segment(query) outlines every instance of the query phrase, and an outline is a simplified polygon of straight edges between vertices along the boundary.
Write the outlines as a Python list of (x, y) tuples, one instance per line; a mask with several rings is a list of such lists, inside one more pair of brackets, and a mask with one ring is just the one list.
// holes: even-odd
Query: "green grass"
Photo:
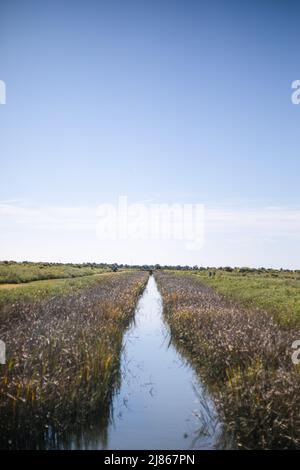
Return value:
[(237, 272), (239, 271), (227, 272), (220, 269), (214, 271), (215, 275), (209, 276), (209, 271), (198, 271), (192, 275), (205, 283), (211, 286), (219, 293), (239, 303), (244, 306), (252, 308), (260, 308), (273, 314), (276, 319), (282, 324), (300, 325), (300, 278), (299, 273), (274, 271), (257, 273), (259, 272)]
[(56, 296), (70, 293), (72, 291), (83, 289), (99, 282), (99, 278), (106, 278), (106, 273), (96, 274), (87, 276), (74, 278), (58, 279), (37, 281), (25, 284), (8, 286), (0, 286), (0, 319), (4, 311), (12, 304), (16, 302), (33, 302), (41, 300), (47, 297)]
[(13, 262), (0, 262), (0, 284), (16, 284), (48, 279), (69, 278), (80, 277), (103, 272), (105, 269), (94, 266), (83, 265), (63, 264), (40, 263), (26, 262), (21, 263)]

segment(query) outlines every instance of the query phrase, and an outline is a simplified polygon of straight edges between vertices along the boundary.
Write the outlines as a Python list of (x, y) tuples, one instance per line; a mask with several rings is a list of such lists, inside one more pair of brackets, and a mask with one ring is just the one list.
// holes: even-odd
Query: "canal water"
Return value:
[(88, 425), (78, 435), (71, 437), (65, 448), (78, 449), (95, 449), (128, 450), (132, 449), (159, 450), (187, 450), (224, 448), (224, 438), (213, 403), (207, 394), (192, 368), (183, 358), (172, 343), (168, 326), (164, 321), (162, 299), (153, 276), (150, 276), (146, 287), (138, 302), (133, 322), (124, 336), (121, 363), (121, 377), (120, 386), (113, 396), (109, 424), (104, 418), (103, 422), (96, 420), (93, 424)]
[(170, 341), (170, 334), (168, 328), (163, 319), (162, 299), (153, 276), (150, 276), (147, 286), (137, 305), (134, 321), (125, 336), (122, 357), (122, 375), (121, 386), (113, 401), (112, 419), (108, 429), (106, 449), (215, 449), (219, 433), (219, 427), (212, 401), (206, 395), (193, 370), (184, 360)]

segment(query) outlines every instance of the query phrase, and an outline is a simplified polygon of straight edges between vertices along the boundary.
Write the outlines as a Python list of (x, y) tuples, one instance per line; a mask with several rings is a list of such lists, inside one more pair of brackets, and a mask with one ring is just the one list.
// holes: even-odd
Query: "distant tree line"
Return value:
[(220, 267), (201, 266), (195, 265), (192, 266), (188, 265), (174, 265), (146, 264), (140, 265), (136, 264), (102, 263), (93, 262), (73, 263), (47, 262), (39, 262), (25, 261), (19, 262), (12, 260), (4, 260), (0, 261), (0, 265), (21, 265), (42, 266), (46, 267), (53, 266), (70, 266), (80, 268), (87, 268), (87, 267), (111, 270), (115, 272), (119, 270), (130, 269), (141, 269), (149, 271), (160, 270), (158, 269), (167, 270), (190, 271), (206, 271), (211, 272), (213, 276), (218, 271), (222, 271), (230, 273), (255, 274), (273, 273), (275, 275), (281, 273), (295, 273), (300, 274), (300, 269), (298, 270), (266, 268), (262, 267), (257, 268), (243, 267), (232, 267), (228, 266)]

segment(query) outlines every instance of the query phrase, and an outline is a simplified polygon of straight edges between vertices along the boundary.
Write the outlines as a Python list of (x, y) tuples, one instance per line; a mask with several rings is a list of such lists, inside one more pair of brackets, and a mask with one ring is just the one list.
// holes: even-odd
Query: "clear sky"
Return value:
[[(291, 82), (300, 78), (299, 46), (300, 42), (299, 2), (287, 1), (156, 1), (100, 1), (64, 1), (0, 0), (0, 80), (5, 81), (7, 89), (6, 105), (0, 105), (0, 143), (1, 173), (0, 196), (0, 259), (68, 261), (93, 261), (214, 265), (240, 265), (300, 268), (300, 164), (299, 155), (300, 107), (291, 103)], [(116, 203), (119, 195), (127, 195), (129, 202), (162, 203), (202, 203), (206, 209), (205, 242), (201, 250), (189, 252), (181, 242), (123, 241), (104, 242), (97, 237), (95, 208), (103, 202)]]

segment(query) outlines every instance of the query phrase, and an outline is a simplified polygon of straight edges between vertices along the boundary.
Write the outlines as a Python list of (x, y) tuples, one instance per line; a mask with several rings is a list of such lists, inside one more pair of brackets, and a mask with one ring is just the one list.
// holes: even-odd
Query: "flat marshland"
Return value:
[[(292, 362), (293, 342), (300, 339), (300, 272), (242, 268), (182, 270), (160, 269), (145, 265), (143, 270), (127, 268), (116, 273), (116, 265), (67, 265), (44, 263), (22, 263), (0, 262), (0, 339), (6, 343), (6, 364), (0, 366), (0, 448), (84, 448), (90, 446), (89, 435), (105, 448), (109, 448), (114, 400), (121, 388), (122, 358), (128, 359), (123, 346), (124, 334), (132, 320), (138, 300), (147, 283), (149, 270), (153, 271), (162, 297), (164, 326), (169, 325), (172, 344), (199, 377), (199, 382), (217, 411), (225, 447), (252, 449), (300, 449), (300, 366)], [(148, 423), (149, 442), (156, 442), (158, 417), (152, 411), (153, 403), (162, 404), (157, 414), (162, 420), (167, 407), (172, 403), (172, 411), (179, 419), (179, 425), (173, 426), (175, 443), (181, 424), (180, 406), (172, 390), (164, 396), (169, 372), (175, 385), (182, 374), (170, 369), (166, 350), (158, 346), (155, 325), (161, 325), (157, 292), (152, 279), (142, 298), (144, 307), (131, 335), (141, 334), (128, 350), (134, 352), (129, 369), (136, 363), (136, 375), (140, 374), (140, 361), (155, 366), (152, 373), (159, 372), (156, 384), (150, 380), (140, 385), (146, 394), (151, 420), (144, 407), (136, 416), (141, 435)], [(115, 434), (116, 439), (125, 437), (132, 432), (137, 443), (136, 429), (126, 429), (126, 420), (122, 416), (122, 424)], [(186, 390), (180, 398), (187, 408), (195, 404)], [(128, 399), (126, 392), (120, 399), (122, 415)], [(137, 403), (129, 403), (133, 406), (141, 404), (140, 391), (133, 390), (138, 393)], [(152, 397), (153, 386), (158, 387), (157, 396)], [(123, 390), (127, 390), (127, 378), (123, 378)], [(86, 444), (79, 443), (80, 439), (88, 439)], [(134, 414), (130, 411), (129, 423)], [(163, 364), (168, 364), (163, 374)]]
[(173, 340), (176, 345), (194, 365), (214, 398), (221, 418), (238, 448), (254, 448), (271, 449), (300, 448), (300, 367), (292, 362), (292, 343), (300, 338), (299, 317), (299, 291), (297, 274), (272, 276), (267, 273), (258, 281), (253, 274), (236, 273), (231, 274), (221, 271), (213, 274), (208, 271), (194, 274), (168, 271), (161, 272), (157, 271), (155, 275), (163, 298), (165, 317), (170, 327)]
[(237, 269), (226, 268), (213, 270), (197, 270), (195, 273), (203, 282), (211, 286), (218, 292), (245, 307), (254, 308), (259, 308), (272, 314), (281, 325), (300, 325), (300, 271), (289, 271), (269, 269), (257, 269), (243, 268)]
[(0, 284), (17, 284), (49, 279), (70, 278), (78, 277), (95, 274), (98, 274), (109, 269), (104, 265), (100, 267), (98, 265), (89, 263), (85, 264), (77, 264), (43, 263), (25, 262), (21, 263), (10, 261), (0, 262)]
[(1, 318), (0, 337), (6, 344), (7, 355), (6, 364), (0, 366), (0, 447), (5, 448), (38, 448), (59, 446), (60, 436), (80, 425), (93, 415), (105, 419), (109, 419), (109, 402), (119, 380), (119, 364), (123, 333), (132, 318), (136, 302), (146, 283), (148, 275), (144, 272), (133, 272), (107, 273), (78, 279), (64, 280), (57, 291), (57, 285), (49, 287), (40, 295), (38, 286), (28, 286), (29, 290), (25, 296), (20, 293), (23, 288), (6, 290), (6, 301), (1, 303)]

